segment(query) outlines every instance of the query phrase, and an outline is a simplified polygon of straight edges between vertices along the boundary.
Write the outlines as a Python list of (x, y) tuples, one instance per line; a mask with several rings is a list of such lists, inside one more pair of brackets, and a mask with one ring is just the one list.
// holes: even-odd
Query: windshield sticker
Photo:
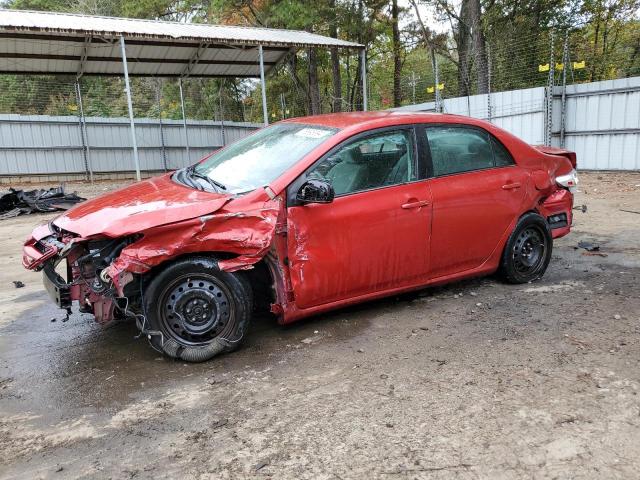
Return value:
[(297, 136), (308, 138), (318, 139), (329, 135), (332, 132), (325, 130), (321, 129), (309, 128), (304, 128), (294, 134)]

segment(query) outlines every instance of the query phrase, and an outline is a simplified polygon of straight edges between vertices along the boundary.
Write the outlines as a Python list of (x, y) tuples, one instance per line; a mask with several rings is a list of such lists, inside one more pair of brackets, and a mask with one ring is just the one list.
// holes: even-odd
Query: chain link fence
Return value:
[[(401, 106), (442, 99), (549, 85), (550, 70), (556, 85), (588, 82), (640, 75), (640, 37), (604, 47), (595, 45), (591, 29), (570, 28), (529, 32), (500, 30), (500, 38), (493, 38), (490, 31), (480, 52), (471, 49), (463, 55), (459, 53), (436, 53), (434, 63), (427, 48), (418, 45), (404, 54), (400, 82)], [(309, 92), (308, 51), (302, 51), (279, 66), (266, 78), (270, 121), (307, 115), (314, 111), (321, 113), (362, 109), (361, 74), (357, 55), (342, 52), (340, 56), (341, 93), (337, 96), (334, 91), (328, 51), (317, 50), (319, 95), (315, 102)], [(188, 119), (245, 122), (261, 122), (262, 114), (258, 81), (253, 79), (207, 79), (189, 78), (182, 81), (185, 113)], [(50, 76), (24, 76), (0, 75), (0, 112), (27, 115), (76, 115), (79, 109), (74, 78)], [(182, 120), (179, 79), (132, 78), (134, 115), (139, 118)], [(127, 106), (123, 79), (116, 77), (85, 77), (80, 80), (85, 115), (89, 117), (127, 117)], [(369, 108), (375, 111), (393, 107), (393, 87), (391, 51), (369, 52), (367, 73)]]
[[(551, 95), (546, 99), (523, 96), (501, 97), (499, 108), (492, 104), (492, 94), (536, 87), (549, 87), (628, 77), (640, 74), (640, 51), (633, 39), (611, 39), (608, 44), (598, 43), (592, 28), (569, 27), (527, 32), (500, 28), (500, 36), (489, 30), (480, 50), (469, 47), (464, 53), (436, 52), (433, 56), (426, 47), (418, 45), (404, 52), (400, 77), (401, 106), (433, 102), (433, 110), (488, 119), (498, 116), (541, 110), (551, 116)], [(205, 154), (248, 133), (263, 123), (259, 81), (255, 79), (131, 78), (131, 86), (138, 147), (147, 154), (142, 157), (143, 170), (170, 170), (193, 162)], [(0, 75), (0, 116), (46, 116), (76, 124), (79, 146), (86, 177), (105, 170), (132, 171), (130, 139), (127, 132), (128, 114), (124, 80), (120, 77), (66, 77), (47, 75)], [(266, 79), (269, 122), (307, 115), (311, 112), (353, 111), (362, 109), (362, 72), (357, 53), (341, 52), (339, 65), (341, 89), (336, 93), (330, 51), (316, 50), (315, 55), (319, 67), (315, 76), (309, 71), (310, 51), (302, 50), (278, 65)], [(393, 108), (393, 63), (390, 50), (368, 51), (367, 75), (369, 110)], [(44, 139), (48, 134), (42, 129), (38, 133), (43, 139), (23, 141), (58, 147), (68, 140), (62, 138)], [(309, 86), (313, 81), (319, 85), (317, 97)], [(28, 157), (15, 155), (14, 162), (28, 161)], [(544, 143), (550, 143), (551, 131), (545, 133)], [(464, 100), (447, 104), (445, 100), (455, 98)], [(486, 93), (482, 102), (473, 97)], [(107, 146), (113, 150), (107, 159)]]
[[(552, 85), (573, 84), (630, 77), (640, 75), (640, 50), (637, 44), (640, 39), (604, 48), (595, 46), (589, 29), (552, 29), (541, 32), (502, 34), (499, 39), (487, 38), (483, 52), (470, 51), (461, 59), (458, 55), (454, 58), (439, 53), (435, 53), (435, 70), (428, 49), (418, 48), (408, 54), (403, 66), (400, 84), (401, 88), (401, 106), (440, 101), (444, 99)], [(388, 62), (379, 68), (375, 64), (368, 66), (371, 70), (370, 105), (375, 109), (392, 108), (393, 92), (388, 82), (384, 82), (382, 78), (388, 79), (388, 73), (381, 71), (389, 68)], [(480, 116), (478, 112), (457, 112), (474, 116)], [(527, 106), (512, 105), (514, 110)]]

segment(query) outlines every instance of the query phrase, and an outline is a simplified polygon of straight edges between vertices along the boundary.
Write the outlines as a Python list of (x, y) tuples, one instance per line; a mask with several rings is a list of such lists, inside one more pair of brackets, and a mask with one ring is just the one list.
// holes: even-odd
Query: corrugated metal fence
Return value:
[[(0, 177), (17, 176), (21, 177), (63, 174), (78, 175), (82, 177), (90, 170), (95, 174), (132, 172), (134, 168), (128, 118), (86, 118), (86, 132), (82, 129), (78, 119), (74, 117), (0, 115)], [(189, 120), (186, 139), (182, 121), (149, 119), (136, 119), (136, 136), (139, 150), (141, 169), (148, 172), (154, 172), (179, 168), (194, 162), (205, 155), (248, 134), (262, 125), (256, 124)], [(186, 140), (189, 146), (189, 158), (187, 158)]]
[[(489, 120), (532, 144), (550, 143), (556, 146), (563, 145), (578, 153), (579, 168), (597, 170), (640, 170), (640, 77), (567, 86), (563, 96), (562, 87), (554, 87), (550, 126), (547, 120), (547, 89), (542, 87), (447, 99), (442, 102), (443, 111)], [(134, 171), (128, 118), (87, 118), (85, 136), (76, 117), (0, 115), (0, 181), (7, 181), (16, 176), (25, 177), (70, 175), (82, 178), (89, 169), (95, 173), (123, 174)], [(247, 134), (262, 125), (257, 124), (204, 121), (188, 121), (189, 159), (186, 152), (184, 128), (181, 121), (149, 119), (136, 119), (136, 129), (142, 171), (152, 172), (180, 168), (194, 162), (206, 154)], [(436, 105), (432, 102), (404, 107), (399, 110), (434, 111)]]
[(584, 169), (603, 170), (640, 170), (640, 77), (630, 78), (566, 86), (564, 128), (562, 121), (562, 87), (555, 87), (554, 92), (552, 134), (552, 145), (559, 146), (563, 143), (565, 147), (576, 152), (580, 167)]
[[(623, 79), (572, 85), (567, 85), (563, 101), (562, 87), (555, 87), (551, 107), (551, 125), (547, 121), (547, 89), (542, 87), (447, 99), (442, 100), (442, 110), (446, 113), (465, 115), (488, 120), (532, 144), (543, 144), (550, 135), (550, 145), (566, 147), (577, 152), (579, 168), (593, 170), (640, 170), (640, 76)], [(436, 107), (434, 101), (396, 109), (414, 111), (435, 111)]]

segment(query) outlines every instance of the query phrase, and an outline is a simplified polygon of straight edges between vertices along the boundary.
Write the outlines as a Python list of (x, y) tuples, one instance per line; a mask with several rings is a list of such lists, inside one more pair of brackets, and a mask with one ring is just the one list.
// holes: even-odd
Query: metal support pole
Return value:
[(179, 92), (180, 96), (181, 108), (183, 123), (183, 128), (185, 145), (186, 153), (186, 164), (189, 165), (190, 163), (190, 151), (188, 138), (187, 121), (186, 122), (185, 108), (183, 92), (183, 87), (182, 78), (179, 78)]
[(222, 144), (223, 148), (226, 144), (225, 130), (224, 117), (224, 113), (222, 95), (223, 91), (222, 87), (224, 80), (225, 79), (221, 79), (219, 85), (219, 101), (220, 119)]
[(286, 105), (285, 100), (284, 93), (281, 93), (280, 97), (281, 111), (281, 119), (284, 119), (286, 114), (285, 115), (286, 109)]
[(79, 79), (75, 82), (76, 94), (79, 109), (80, 119), (80, 132), (83, 149), (83, 154), (85, 170), (89, 179), (92, 184), (94, 179), (91, 165), (87, 131), (83, 105), (80, 83)]
[(545, 134), (545, 145), (550, 147), (552, 138), (552, 124), (553, 118), (552, 114), (554, 81), (555, 73), (554, 43), (554, 32), (551, 30), (550, 37), (550, 48), (549, 71), (547, 91), (546, 117)]
[(268, 118), (267, 104), (266, 89), (264, 66), (263, 49), (262, 45), (259, 45), (259, 62), (260, 70), (261, 92), (262, 99), (263, 117), (264, 124), (266, 127), (269, 123)]
[(488, 77), (488, 81), (487, 105), (488, 121), (492, 123), (492, 113), (491, 92), (491, 72), (492, 68), (491, 59), (491, 52), (490, 47), (491, 46), (487, 45), (487, 53)]
[(412, 76), (412, 82), (411, 80), (412, 91), (412, 104), (414, 104), (415, 106), (416, 100), (416, 83), (415, 72), (413, 71), (411, 72)]
[(434, 74), (434, 84), (435, 100), (435, 104), (436, 112), (440, 113), (442, 110), (441, 105), (439, 85), (439, 75), (437, 57), (436, 59), (435, 53), (432, 48), (431, 52)]
[(163, 168), (165, 172), (168, 170), (167, 157), (162, 119), (162, 115), (161, 94), (162, 85), (161, 80), (159, 80), (157, 86), (156, 98), (158, 107), (159, 121), (159, 130), (161, 145), (161, 151), (163, 163)]
[(566, 113), (566, 85), (567, 77), (566, 73), (569, 63), (568, 40), (568, 29), (565, 36), (563, 51), (563, 59), (562, 88), (561, 111), (560, 141), (560, 147), (564, 148), (565, 144), (565, 135)]
[(127, 96), (128, 111), (130, 122), (131, 136), (136, 174), (136, 178), (139, 182), (141, 179), (140, 168), (137, 143), (136, 138), (132, 100), (128, 69), (124, 36), (121, 34), (120, 39), (121, 52), (125, 82), (125, 89)]
[(367, 71), (366, 52), (366, 48), (360, 51), (361, 66), (362, 78), (362, 84), (363, 106), (363, 111), (368, 111), (368, 105), (367, 82)]

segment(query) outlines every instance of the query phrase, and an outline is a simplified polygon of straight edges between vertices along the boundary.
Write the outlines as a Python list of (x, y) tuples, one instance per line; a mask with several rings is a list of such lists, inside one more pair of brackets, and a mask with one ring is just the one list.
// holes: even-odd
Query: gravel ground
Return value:
[[(584, 173), (577, 203), (587, 203), (588, 213), (577, 212), (573, 234), (556, 242), (550, 269), (540, 282), (514, 287), (492, 278), (477, 279), (350, 308), (282, 328), (268, 318), (255, 320), (243, 349), (205, 364), (185, 364), (158, 356), (127, 322), (101, 329), (89, 315), (73, 314), (68, 321), (49, 302), (38, 276), (20, 267), (21, 242), (36, 223), (48, 220), (46, 214), (0, 221), (0, 250), (4, 258), (0, 286), (0, 478), (433, 478), (488, 479), (535, 478), (640, 478), (640, 213), (640, 174)], [(589, 255), (575, 247), (580, 239), (598, 242), (605, 256)], [(88, 197), (115, 186), (112, 182), (91, 187), (69, 184)], [(13, 280), (27, 284), (16, 290)]]

